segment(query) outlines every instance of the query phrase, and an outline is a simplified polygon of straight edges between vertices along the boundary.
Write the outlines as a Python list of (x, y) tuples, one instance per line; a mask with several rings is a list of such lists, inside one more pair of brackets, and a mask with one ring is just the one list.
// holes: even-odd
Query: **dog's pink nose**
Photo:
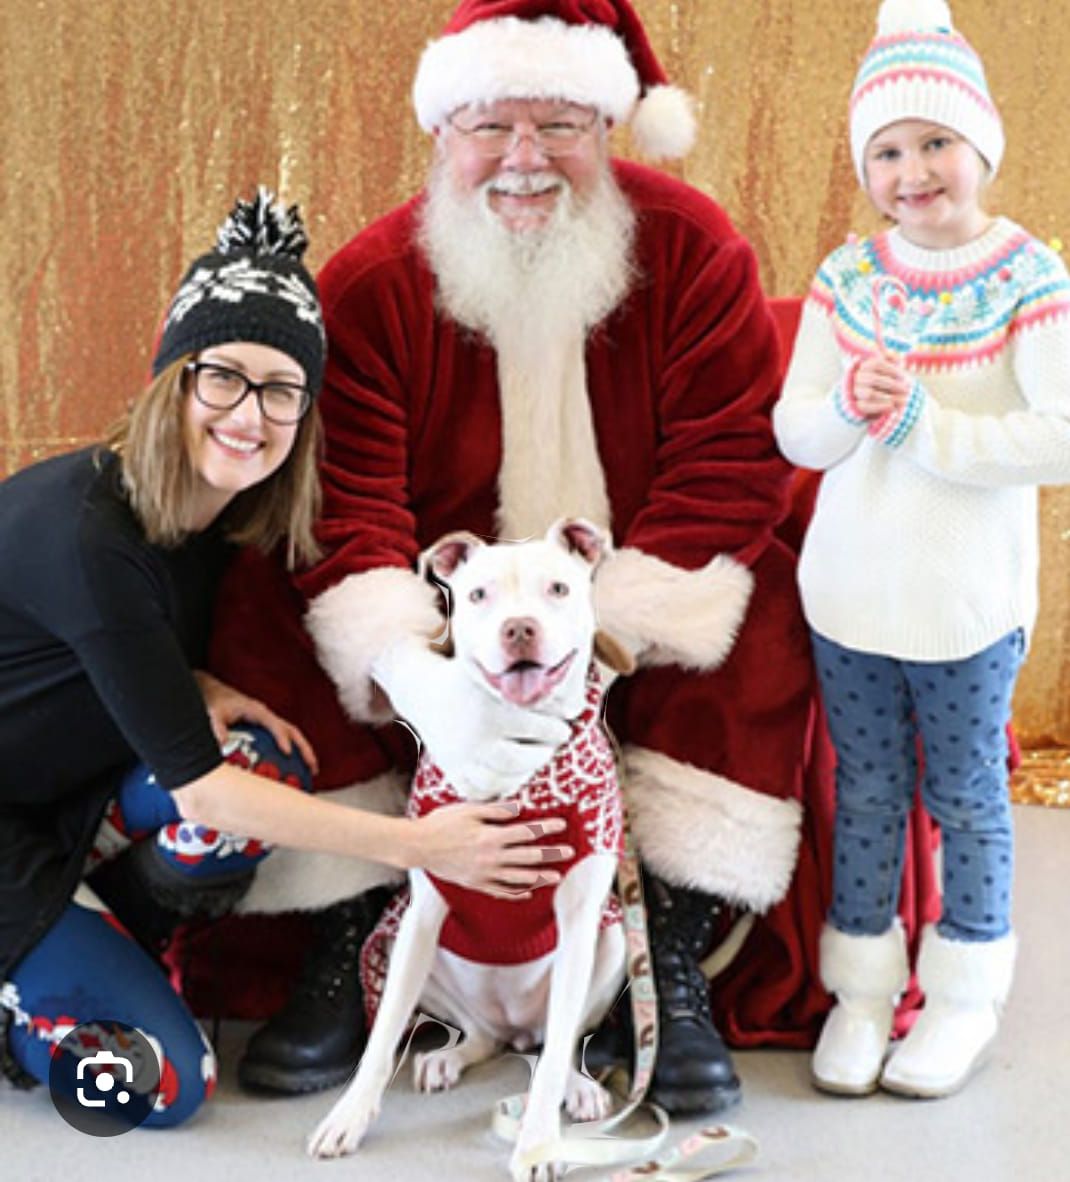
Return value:
[(536, 645), (539, 633), (539, 627), (537, 621), (529, 617), (508, 618), (501, 626), (500, 637), (503, 647), (510, 652), (530, 650)]

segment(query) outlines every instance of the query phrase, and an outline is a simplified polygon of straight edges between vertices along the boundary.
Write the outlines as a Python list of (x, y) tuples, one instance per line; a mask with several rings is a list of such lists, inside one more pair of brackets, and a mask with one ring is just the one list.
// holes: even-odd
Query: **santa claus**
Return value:
[[(717, 1025), (736, 1044), (807, 1045), (828, 1002), (816, 981), (816, 942), (826, 898), (828, 767), (791, 549), (779, 537), (791, 472), (775, 447), (769, 418), (780, 375), (777, 339), (751, 248), (709, 197), (659, 170), (610, 158), (609, 130), (628, 123), (638, 151), (650, 157), (683, 156), (696, 130), (688, 97), (669, 85), (628, 0), (463, 0), (442, 35), (424, 50), (413, 89), (417, 118), (435, 142), (427, 189), (362, 231), (329, 261), (319, 278), (330, 348), (321, 406), (326, 432), (321, 561), (284, 588), (254, 556), (234, 569), (215, 652), (221, 673), (298, 723), (317, 747), (321, 791), (356, 785), (355, 798), (371, 807), (400, 808), (410, 757), (402, 728), (376, 725), (403, 716), (457, 781), (522, 780), (548, 759), (556, 738), (535, 714), (468, 708), (471, 690), (427, 643), (444, 626), (437, 592), (414, 572), (418, 551), (455, 528), (510, 539), (542, 533), (557, 516), (580, 514), (610, 529), (617, 549), (596, 577), (600, 622), (634, 651), (639, 670), (610, 691), (609, 719), (623, 750), (623, 784), (644, 872), (662, 1033), (652, 1095), (675, 1112), (715, 1111), (739, 1099), (740, 1085)], [(296, 998), (252, 1039), (239, 1071), (247, 1085), (297, 1093), (347, 1077), (362, 1047), (353, 949), (374, 917), (366, 891), (391, 879), (386, 868), (316, 870), (306, 857), (279, 853), (243, 906), (324, 906), (323, 937)], [(723, 627), (725, 569), (753, 593), (736, 637)], [(701, 966), (716, 938), (732, 928), (741, 948), (710, 988)], [(823, 803), (803, 824), (807, 793)]]

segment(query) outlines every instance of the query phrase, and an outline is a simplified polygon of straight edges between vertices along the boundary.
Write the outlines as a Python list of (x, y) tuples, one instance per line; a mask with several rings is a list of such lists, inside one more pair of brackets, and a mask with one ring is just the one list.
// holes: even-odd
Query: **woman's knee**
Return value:
[(276, 780), (306, 791), (312, 791), (312, 773), (296, 745), (292, 745), (289, 753), (284, 752), (268, 729), (255, 724), (241, 724), (231, 728), (222, 748), (224, 757), (227, 762), (243, 768), (263, 777)]
[[(152, 1109), (144, 1123), (151, 1127), (172, 1127), (186, 1122), (211, 1095), (216, 1083), (216, 1056), (195, 1018), (156, 965), (138, 945), (114, 926), (105, 913), (79, 903), (71, 903), (33, 949), (17, 963), (9, 980), (3, 983), (2, 1001), (10, 1019), (9, 1046), (16, 1063), (40, 1082), (48, 1085), (57, 1045), (72, 1064), (84, 1059), (84, 1047), (131, 1058), (132, 1079), (144, 1081), (141, 1091), (157, 1090)], [(86, 998), (92, 998), (96, 1013), (85, 1012)]]
[[(154, 853), (177, 879), (188, 885), (211, 882), (222, 886), (224, 880), (244, 881), (246, 887), (257, 864), (270, 853), (271, 848), (254, 834), (231, 834), (192, 820), (176, 820), (160, 829), (156, 836)], [(254, 774), (283, 783), (306, 792), (311, 790), (311, 772), (295, 745), (288, 754), (283, 752), (269, 731), (261, 726), (245, 725), (231, 729), (222, 749), (225, 760)]]
[(146, 1128), (176, 1128), (190, 1120), (214, 1093), (217, 1077), (217, 1064), (214, 1051), (197, 1024), (193, 1023), (191, 1028), (170, 1036), (164, 1045), (155, 1035), (146, 1035), (157, 1055), (160, 1066), (159, 1090), (153, 1110), (144, 1122)]

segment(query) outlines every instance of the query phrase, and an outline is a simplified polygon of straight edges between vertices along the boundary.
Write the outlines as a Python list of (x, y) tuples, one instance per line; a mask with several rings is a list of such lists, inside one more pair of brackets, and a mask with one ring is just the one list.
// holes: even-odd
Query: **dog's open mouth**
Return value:
[(577, 650), (572, 650), (563, 660), (552, 666), (546, 666), (532, 661), (522, 660), (515, 662), (500, 673), (495, 674), (479, 666), (488, 683), (508, 701), (521, 706), (531, 706), (545, 698), (566, 676), (577, 654)]

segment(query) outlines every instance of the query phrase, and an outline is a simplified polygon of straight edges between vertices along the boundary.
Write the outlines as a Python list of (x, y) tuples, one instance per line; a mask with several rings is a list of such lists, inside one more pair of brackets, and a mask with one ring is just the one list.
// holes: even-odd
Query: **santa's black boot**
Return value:
[(239, 1083), (248, 1090), (290, 1095), (316, 1092), (344, 1082), (352, 1073), (363, 1052), (366, 1040), (363, 1000), (359, 977), (359, 955), (363, 943), (393, 892), (379, 888), (325, 909), (315, 917), (315, 938), (298, 981), (286, 1005), (252, 1036), (238, 1065)]
[(715, 1113), (740, 1101), (742, 1089), (727, 1049), (710, 1016), (708, 983), (699, 965), (708, 951), (721, 906), (716, 899), (700, 891), (672, 886), (646, 873), (644, 886), (655, 982), (658, 996), (659, 1045), (649, 1098), (673, 1114)]

